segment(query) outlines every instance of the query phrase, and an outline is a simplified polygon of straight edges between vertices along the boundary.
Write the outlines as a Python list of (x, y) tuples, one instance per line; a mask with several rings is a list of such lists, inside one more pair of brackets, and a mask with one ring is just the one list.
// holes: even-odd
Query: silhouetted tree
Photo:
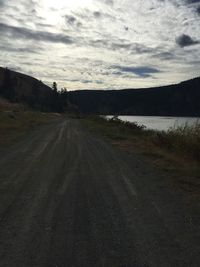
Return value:
[(52, 89), (53, 89), (50, 99), (50, 104), (52, 111), (57, 112), (62, 112), (61, 96), (59, 91), (58, 93), (57, 84), (56, 82), (53, 82)]
[(55, 82), (54, 81), (52, 87), (53, 91), (57, 93), (57, 83)]

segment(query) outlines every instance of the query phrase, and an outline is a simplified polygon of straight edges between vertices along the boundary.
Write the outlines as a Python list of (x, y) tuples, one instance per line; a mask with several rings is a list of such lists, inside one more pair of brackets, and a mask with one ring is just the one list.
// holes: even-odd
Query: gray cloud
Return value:
[(105, 3), (109, 5), (114, 5), (114, 0), (104, 0)]
[(86, 84), (89, 83), (93, 83), (93, 81), (91, 80), (81, 80), (81, 82)]
[(96, 18), (100, 18), (102, 16), (101, 12), (97, 11), (96, 10), (93, 14)]
[(100, 80), (89, 80), (85, 79), (84, 81), (84, 79), (80, 81), (85, 84), (102, 84), (104, 83)]
[(190, 46), (194, 45), (199, 44), (199, 41), (196, 41), (192, 39), (189, 35), (183, 34), (176, 39), (176, 43), (181, 47)]
[(113, 6), (114, 4), (114, 0), (96, 0), (107, 5)]
[(153, 54), (152, 57), (157, 58), (164, 60), (171, 60), (175, 59), (175, 57), (174, 53), (170, 52), (158, 52), (160, 53)]
[(50, 24), (44, 23), (40, 23), (36, 22), (35, 24), (37, 27), (46, 28), (50, 28), (53, 26)]
[(82, 24), (87, 25), (91, 24), (92, 27), (96, 26), (96, 21), (98, 24), (98, 19), (100, 19), (105, 23), (109, 22), (108, 21), (112, 22), (116, 20), (116, 17), (112, 14), (109, 12), (107, 12), (106, 8), (98, 10), (93, 10), (93, 11), (87, 8), (85, 8), (80, 11), (73, 12), (74, 17), (78, 22), (78, 20), (80, 21), (81, 19)]
[(38, 48), (36, 49), (28, 47), (23, 47), (25, 48), (19, 47), (21, 48), (17, 47), (1, 46), (0, 47), (0, 51), (12, 52), (20, 54), (22, 53), (23, 54), (29, 53), (34, 54), (39, 54), (40, 52)]
[[(138, 76), (143, 78), (147, 78), (153, 76), (151, 75), (157, 73), (161, 72), (157, 69), (152, 67), (145, 66), (135, 67), (119, 66), (113, 66), (113, 68), (118, 69), (120, 72), (125, 73), (132, 73)], [(120, 73), (116, 73), (114, 74), (118, 74)]]
[(186, 0), (186, 3), (191, 4), (193, 4), (200, 3), (200, 0)]
[(72, 25), (77, 21), (75, 17), (71, 15), (66, 15), (65, 18), (67, 23)]
[(118, 51), (125, 50), (123, 51), (133, 55), (142, 54), (150, 54), (154, 53), (157, 49), (157, 47), (154, 48), (148, 47), (145, 45), (141, 43), (128, 42), (126, 39), (116, 38), (111, 35), (110, 36), (106, 36), (102, 39), (89, 40), (88, 45), (92, 46), (93, 47), (108, 49), (114, 51)]
[(0, 8), (4, 6), (5, 2), (4, 0), (0, 0)]
[(72, 44), (73, 42), (71, 38), (69, 36), (62, 34), (53, 33), (41, 31), (34, 31), (26, 28), (20, 27), (11, 26), (3, 23), (0, 23), (0, 32), (5, 35), (8, 36), (12, 36), (13, 38), (24, 39), (32, 40), (49, 42), (56, 43)]
[(65, 18), (66, 24), (67, 24), (74, 27), (81, 27), (82, 25), (82, 23), (74, 16), (70, 15), (66, 15), (64, 16)]

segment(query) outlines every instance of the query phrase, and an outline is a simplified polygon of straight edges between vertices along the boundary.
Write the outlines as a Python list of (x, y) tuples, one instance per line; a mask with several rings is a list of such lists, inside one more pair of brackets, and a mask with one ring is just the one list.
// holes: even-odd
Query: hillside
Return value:
[(183, 82), (179, 84), (147, 89), (135, 89), (113, 90), (104, 91), (100, 90), (86, 90), (69, 92), (69, 99), (71, 103), (78, 106), (81, 112), (86, 113), (108, 114), (137, 115), (184, 116), (200, 116), (200, 78), (196, 78), (191, 80)]
[(67, 104), (66, 96), (66, 92), (62, 92), (62, 95), (56, 91), (54, 91), (49, 87), (40, 81), (30, 76), (7, 69), (5, 69), (0, 67), (0, 95), (15, 103), (22, 103), (27, 105), (34, 109), (44, 111), (51, 111), (62, 112)]

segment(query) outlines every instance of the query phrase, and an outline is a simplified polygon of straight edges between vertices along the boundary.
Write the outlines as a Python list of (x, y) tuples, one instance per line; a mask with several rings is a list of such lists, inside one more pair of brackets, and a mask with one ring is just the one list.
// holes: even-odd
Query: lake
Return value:
[[(118, 118), (124, 121), (135, 122), (136, 122), (140, 125), (142, 125), (146, 126), (147, 129), (150, 129), (162, 131), (166, 131), (170, 128), (176, 126), (184, 126), (185, 124), (192, 125), (196, 123), (196, 122), (200, 122), (200, 118), (188, 117), (170, 117), (150, 116), (118, 116)], [(105, 117), (109, 118), (111, 118), (114, 116), (112, 115), (108, 116)]]

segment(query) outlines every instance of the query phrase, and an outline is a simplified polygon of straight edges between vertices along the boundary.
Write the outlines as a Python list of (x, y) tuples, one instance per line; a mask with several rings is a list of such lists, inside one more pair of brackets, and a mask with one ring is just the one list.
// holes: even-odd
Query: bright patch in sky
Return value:
[(58, 9), (66, 8), (73, 9), (88, 7), (89, 8), (92, 4), (92, 0), (43, 0), (43, 6), (46, 7)]
[(68, 11), (72, 12), (78, 9), (83, 8), (91, 8), (92, 6), (92, 0), (83, 0), (85, 1), (77, 0), (43, 0), (40, 5), (40, 9), (38, 10), (39, 14), (45, 18), (47, 23), (56, 24), (62, 23), (61, 22), (62, 18), (61, 13), (62, 15), (65, 11), (70, 12)]
[(200, 0), (150, 0), (146, 1), (138, 0), (28, 0), (18, 0), (16, 6), (16, 0), (0, 0), (0, 66), (7, 67), (33, 76), (50, 85), (55, 80), (60, 87), (66, 87), (70, 89), (99, 89), (140, 88), (158, 86), (183, 81), (200, 75)]

